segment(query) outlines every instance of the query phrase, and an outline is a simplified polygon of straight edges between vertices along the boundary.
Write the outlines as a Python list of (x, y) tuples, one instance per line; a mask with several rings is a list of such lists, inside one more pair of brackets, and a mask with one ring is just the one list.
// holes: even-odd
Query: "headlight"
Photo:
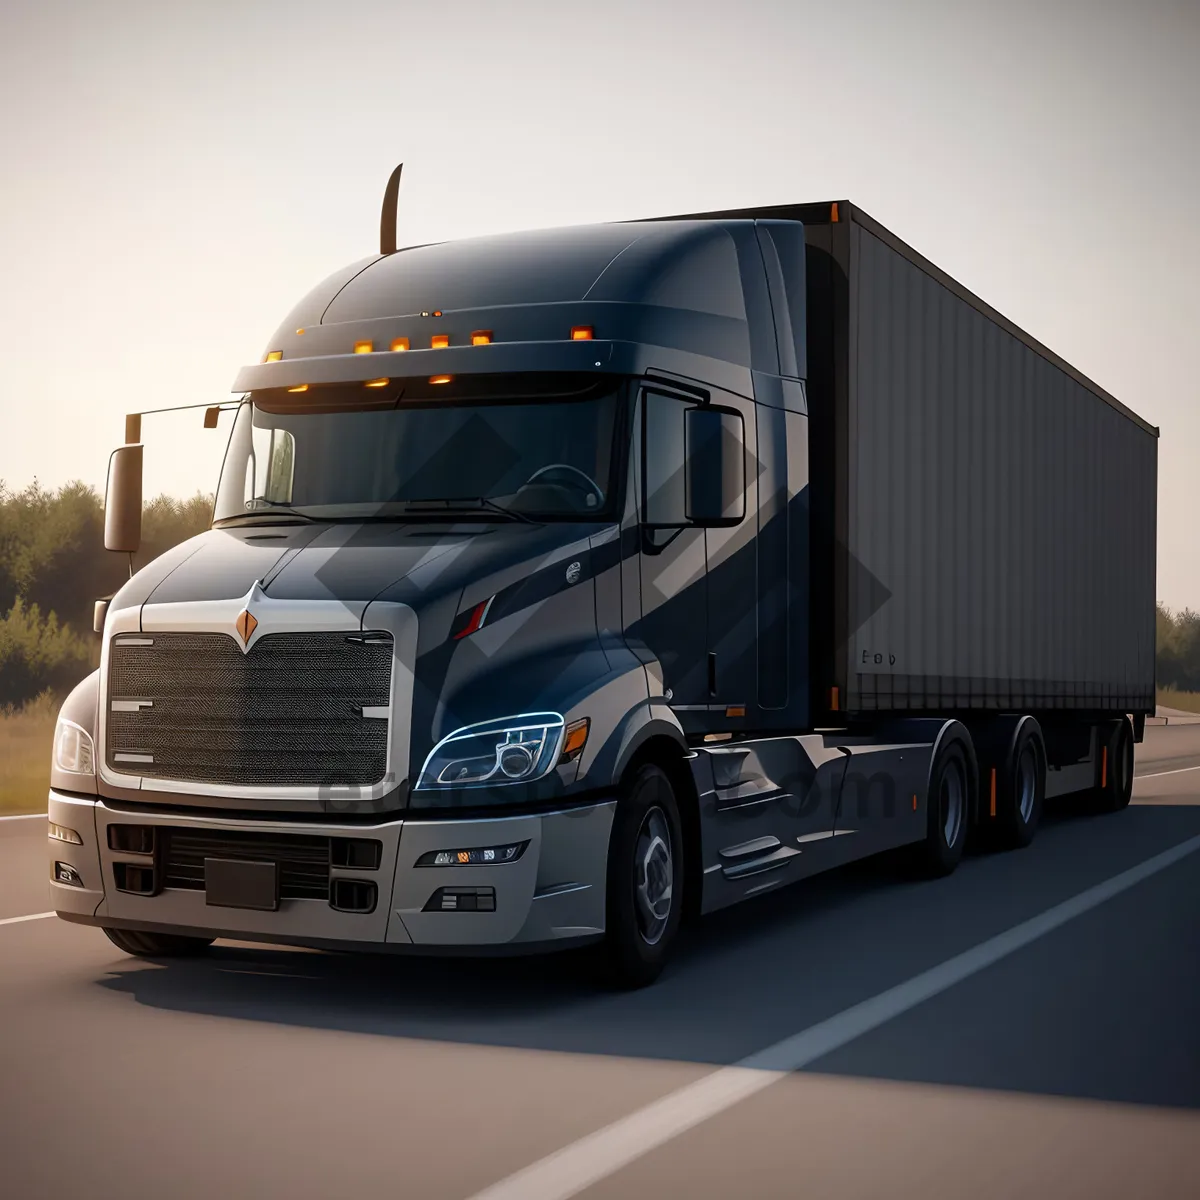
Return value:
[(535, 713), (472, 725), (455, 731), (437, 744), (426, 760), (416, 785), (417, 789), (477, 787), (530, 782), (545, 776), (557, 763), (564, 732), (564, 718), (556, 713)]
[(64, 772), (85, 775), (95, 775), (95, 760), (93, 739), (89, 733), (75, 722), (59, 717), (55, 731), (53, 760), (55, 767)]

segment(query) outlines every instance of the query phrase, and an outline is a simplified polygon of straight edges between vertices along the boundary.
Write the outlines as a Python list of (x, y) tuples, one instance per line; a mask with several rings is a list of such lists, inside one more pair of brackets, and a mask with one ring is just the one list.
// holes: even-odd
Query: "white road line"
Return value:
[(0, 926), (38, 920), (57, 916), (56, 912), (44, 912), (42, 913), (5, 918), (0, 918)]
[(725, 1068), (720, 1069), (567, 1146), (476, 1194), (471, 1200), (567, 1200), (691, 1128), (961, 982), (1200, 849), (1200, 836), (1196, 836), (1051, 908), (1041, 914), (905, 982)]
[(0, 821), (42, 820), (48, 820), (48, 813), (39, 813), (37, 814), (20, 814), (0, 816)]
[(1193, 771), (1200, 770), (1200, 765), (1190, 767), (1158, 772), (1148, 773), (1140, 775), (1135, 774), (1134, 779), (1135, 783), (1140, 779), (1158, 777)]

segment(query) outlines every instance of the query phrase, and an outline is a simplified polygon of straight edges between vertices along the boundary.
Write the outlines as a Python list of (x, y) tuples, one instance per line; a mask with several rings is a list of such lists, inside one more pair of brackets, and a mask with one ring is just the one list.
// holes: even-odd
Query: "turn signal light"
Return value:
[(432, 851), (422, 854), (415, 863), (416, 867), (501, 864), (516, 861), (523, 853), (529, 843), (525, 841), (519, 843), (482, 848), (455, 850)]
[(587, 741), (590, 725), (590, 720), (585, 717), (567, 726), (560, 758), (560, 763), (568, 763), (578, 758), (582, 753)]
[(591, 326), (577, 326), (571, 328), (571, 340), (592, 340), (594, 336), (594, 328)]
[(264, 362), (276, 362), (282, 360), (282, 350), (271, 350), (265, 357)]

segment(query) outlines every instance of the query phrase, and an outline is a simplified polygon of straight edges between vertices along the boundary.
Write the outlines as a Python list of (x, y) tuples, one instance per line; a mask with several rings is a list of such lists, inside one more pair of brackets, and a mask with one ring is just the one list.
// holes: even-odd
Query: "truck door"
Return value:
[(687, 524), (685, 514), (685, 410), (696, 402), (665, 390), (645, 389), (639, 398), (633, 468), (639, 484), (640, 532), (640, 618), (629, 631), (660, 662), (664, 685), (685, 729), (702, 728), (711, 699), (709, 689), (705, 530)]
[(713, 390), (710, 403), (735, 411), (742, 417), (746, 492), (743, 518), (738, 524), (705, 529), (708, 621), (707, 646), (712, 688), (711, 700), (722, 714), (726, 708), (744, 709), (743, 717), (717, 721), (715, 729), (735, 729), (752, 723), (753, 710), (759, 702), (759, 581), (757, 577), (758, 553), (758, 478), (760, 471), (756, 464), (756, 414), (754, 404), (732, 395)]

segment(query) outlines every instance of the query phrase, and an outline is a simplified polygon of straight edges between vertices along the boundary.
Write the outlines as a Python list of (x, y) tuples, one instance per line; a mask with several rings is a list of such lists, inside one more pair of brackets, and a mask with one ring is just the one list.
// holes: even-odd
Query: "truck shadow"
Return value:
[[(585, 951), (542, 958), (467, 960), (331, 953), (218, 943), (204, 959), (117, 963), (99, 985), (154, 1008), (319, 1029), (534, 1050), (728, 1064), (912, 977), (1200, 832), (1200, 802), (1184, 805), (1139, 804), (1114, 817), (1084, 818), (1061, 808), (1047, 815), (1034, 847), (1016, 854), (973, 853), (947, 880), (913, 882), (890, 857), (867, 861), (709, 917), (685, 932), (674, 961), (656, 986), (633, 994), (604, 991)], [(1200, 873), (1186, 862), (1084, 914), (1030, 946), (813, 1065), (814, 1071), (1200, 1109), (1200, 961), (1188, 952), (1188, 923), (1200, 906)], [(1130, 1021), (1150, 1003), (1154, 1021)]]

